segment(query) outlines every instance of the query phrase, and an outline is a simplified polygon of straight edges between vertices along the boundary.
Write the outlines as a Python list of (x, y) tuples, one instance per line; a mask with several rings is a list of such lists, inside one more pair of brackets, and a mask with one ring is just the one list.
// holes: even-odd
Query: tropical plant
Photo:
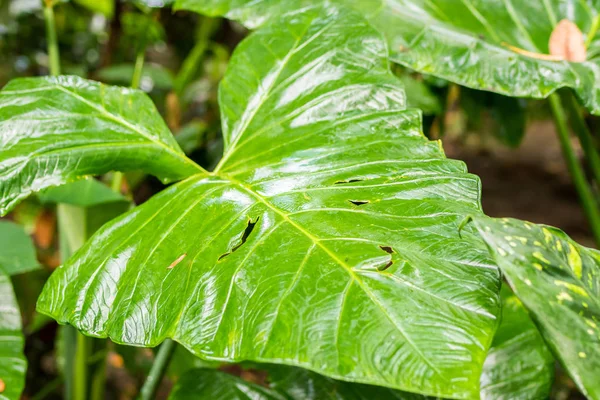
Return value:
[[(109, 86), (74, 76), (61, 75), (52, 0), (45, 2), (51, 77), (15, 78), (0, 91), (0, 213), (5, 214), (34, 193), (42, 202), (57, 203), (63, 262), (51, 275), (37, 301), (37, 310), (64, 325), (62, 333), (67, 398), (102, 398), (107, 337), (116, 344), (159, 348), (140, 397), (152, 399), (179, 343), (204, 362), (180, 377), (170, 399), (205, 398), (313, 399), (420, 398), (547, 398), (551, 389), (556, 357), (584, 395), (600, 400), (600, 254), (575, 243), (559, 230), (516, 220), (497, 220), (484, 216), (480, 203), (480, 182), (461, 162), (445, 158), (440, 142), (430, 141), (422, 134), (421, 111), (408, 107), (403, 82), (390, 72), (389, 59), (410, 66), (423, 50), (414, 43), (464, 37), (426, 22), (444, 12), (443, 4), (431, 11), (405, 1), (400, 14), (392, 1), (382, 1), (365, 15), (362, 2), (230, 1), (177, 0), (175, 7), (237, 19), (256, 29), (237, 46), (218, 89), (224, 153), (214, 168), (198, 163), (184, 153), (149, 97), (137, 88), (144, 73), (146, 46), (160, 27), (141, 34), (135, 65), (103, 70), (104, 80), (130, 78), (132, 88)], [(10, 342), (0, 347), (0, 359), (17, 360), (0, 364), (0, 398), (18, 398), (25, 373), (20, 324), (9, 276), (36, 267), (32, 246), (18, 226), (0, 224), (0, 237), (11, 242), (0, 254), (0, 283), (3, 287), (0, 332)], [(136, 170), (172, 184), (140, 206), (132, 207), (123, 175)], [(182, 72), (169, 82), (179, 105), (205, 51), (216, 22), (209, 19)], [(594, 111), (594, 93), (561, 75), (556, 82), (514, 94), (509, 83), (492, 87), (508, 95), (544, 96), (559, 86), (572, 86)], [(215, 370), (212, 363), (242, 363), (243, 368), (268, 372), (268, 379), (252, 383)], [(595, 200), (572, 153), (567, 152), (580, 189), (590, 196), (585, 205), (596, 211)], [(552, 101), (563, 140), (568, 135), (557, 97)], [(147, 26), (157, 22), (146, 13), (135, 15)], [(88, 177), (106, 175), (112, 188)], [(450, 79), (453, 73), (418, 69)], [(465, 2), (475, 17), (485, 1), (479, 8)], [(473, 68), (485, 68), (487, 57), (483, 57)], [(385, 28), (390, 20), (399, 21), (389, 33)], [(411, 44), (398, 51), (397, 40)], [(421, 59), (442, 54), (429, 50)]]

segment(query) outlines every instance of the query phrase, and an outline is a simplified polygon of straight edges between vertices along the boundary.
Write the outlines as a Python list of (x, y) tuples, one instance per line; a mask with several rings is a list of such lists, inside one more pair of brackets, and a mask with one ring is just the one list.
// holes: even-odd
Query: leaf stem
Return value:
[(134, 71), (132, 79), (131, 86), (134, 89), (138, 89), (141, 81), (145, 59), (145, 46), (139, 50), (136, 56), (135, 66), (134, 67)]
[(585, 44), (585, 48), (588, 49), (597, 33), (598, 29), (600, 26), (600, 15), (596, 15), (594, 19), (591, 27), (590, 30), (587, 35)]
[(74, 373), (75, 373), (74, 386), (74, 391), (73, 400), (87, 400), (87, 385), (88, 365), (87, 361), (89, 356), (89, 342), (85, 336), (78, 332), (76, 338), (75, 368)]
[(569, 113), (572, 128), (578, 137), (586, 159), (594, 176), (595, 181), (600, 185), (600, 157), (597, 152), (594, 140), (585, 122), (581, 109), (574, 97), (571, 93), (566, 93), (562, 100), (565, 100), (567, 109)]
[(148, 376), (141, 389), (140, 394), (140, 400), (154, 400), (158, 387), (162, 380), (167, 367), (173, 355), (177, 343), (170, 339), (166, 339), (160, 347)]
[(570, 141), (568, 127), (565, 113), (559, 95), (555, 93), (549, 96), (549, 101), (554, 117), (558, 135), (563, 153), (566, 162), (576, 189), (579, 195), (581, 203), (593, 233), (596, 242), (600, 247), (600, 214), (598, 210), (596, 202), (586, 179), (583, 171), (578, 161)]
[(50, 75), (55, 76), (60, 75), (60, 60), (54, 12), (54, 0), (44, 0), (44, 15), (46, 27), (48, 56), (49, 58), (49, 67)]

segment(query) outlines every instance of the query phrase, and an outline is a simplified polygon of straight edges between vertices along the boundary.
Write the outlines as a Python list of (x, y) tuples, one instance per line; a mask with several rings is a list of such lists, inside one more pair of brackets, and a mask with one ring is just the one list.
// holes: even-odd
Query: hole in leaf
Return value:
[(393, 265), (394, 261), (392, 260), (391, 259), (388, 263), (383, 266), (377, 268), (378, 271), (384, 271), (389, 268), (389, 267)]
[(241, 247), (247, 240), (250, 235), (252, 232), (260, 217), (257, 217), (255, 221), (252, 221), (250, 218), (247, 223), (247, 226), (242, 234), (242, 236), (239, 243), (233, 247), (230, 251), (219, 256), (218, 261), (231, 254)]
[(368, 200), (347, 200), (351, 203), (357, 206), (359, 206), (370, 203), (370, 201)]
[(350, 179), (346, 180), (340, 180), (333, 183), (335, 184), (340, 184), (353, 183), (362, 181), (362, 179)]
[(381, 245), (379, 246), (381, 250), (385, 251), (386, 253), (391, 254), (395, 253), (393, 249), (391, 248), (393, 247), (387, 246), (381, 246)]

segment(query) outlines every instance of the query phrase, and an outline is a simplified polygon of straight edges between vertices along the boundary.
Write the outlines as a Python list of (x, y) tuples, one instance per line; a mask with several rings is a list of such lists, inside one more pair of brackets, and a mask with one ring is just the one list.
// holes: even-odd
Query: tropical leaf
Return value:
[(379, 399), (402, 400), (434, 400), (432, 398), (375, 386), (337, 381), (304, 369), (293, 367), (265, 365), (260, 367), (268, 372), (268, 387), (249, 382), (232, 375), (213, 369), (198, 369), (192, 370), (182, 376), (169, 396), (169, 400), (245, 400), (249, 399), (258, 400), (364, 400)]
[(439, 98), (435, 95), (425, 83), (406, 73), (400, 73), (399, 78), (403, 83), (407, 96), (407, 106), (413, 108), (417, 108), (423, 111), (424, 115), (434, 115), (442, 113), (442, 105)]
[(591, 399), (600, 399), (600, 381), (598, 377), (600, 366), (600, 252), (579, 245), (558, 229), (511, 219), (493, 219), (482, 217), (475, 217), (475, 224), (480, 232), (515, 293), (530, 312), (546, 341), (583, 393)]
[(22, 227), (14, 223), (7, 221), (0, 221), (0, 243), (2, 243), (2, 247), (0, 251), (0, 274), (5, 274), (10, 276), (31, 271), (39, 268), (39, 264), (36, 257), (36, 251), (32, 241), (28, 234), (24, 231)]
[(518, 299), (507, 286), (503, 286), (501, 293), (502, 301), (502, 320), (494, 339), (486, 360), (481, 378), (481, 399), (487, 400), (548, 399), (553, 381), (554, 369), (554, 360), (541, 335)]
[(0, 400), (15, 400), (19, 399), (24, 386), (27, 363), (23, 354), (24, 340), (21, 328), (21, 316), (17, 302), (15, 297), (10, 279), (8, 276), (0, 272), (0, 380)]
[(101, 182), (92, 178), (82, 180), (70, 183), (61, 186), (48, 188), (39, 193), (38, 196), (42, 203), (61, 203), (85, 207), (108, 203), (121, 202), (129, 202), (124, 196), (116, 192)]
[(88, 175), (96, 175), (115, 170), (143, 170), (165, 181), (182, 179), (202, 170), (198, 166), (185, 157), (149, 98), (141, 92), (123, 88), (110, 87), (75, 77), (24, 78), (11, 81), (0, 94), (0, 214), (5, 214), (19, 201), (34, 192), (83, 178)]
[[(515, 97), (543, 98), (561, 87), (571, 87), (591, 112), (600, 115), (600, 92), (596, 77), (600, 68), (600, 40), (597, 34), (600, 23), (600, 3), (596, 0), (499, 1), (491, 0), (440, 1), (406, 0), (336, 0), (336, 2), (353, 7), (362, 12), (386, 37), (389, 44), (391, 60), (417, 71), (434, 75), (465, 86)], [(308, 0), (261, 0), (249, 2), (244, 0), (176, 0), (175, 9), (186, 9), (213, 16), (221, 15), (241, 22), (250, 28), (255, 28), (277, 15), (299, 9), (312, 2)], [(584, 62), (570, 62), (550, 54), (549, 43), (551, 35), (564, 19), (574, 23), (583, 33), (578, 44), (587, 51)]]
[(38, 302), (39, 310), (92, 336), (109, 337), (116, 342), (154, 347), (167, 338), (173, 338), (204, 359), (229, 361), (252, 360), (301, 366), (335, 378), (448, 397), (463, 398), (478, 396), (480, 371), (497, 324), (499, 273), (474, 230), (460, 238), (457, 230), (466, 213), (480, 213), (478, 178), (467, 173), (463, 163), (446, 159), (438, 142), (429, 142), (421, 133), (419, 111), (406, 109), (402, 84), (388, 71), (386, 42), (359, 14), (332, 8), (313, 9), (293, 14), (253, 34), (238, 46), (219, 90), (226, 152), (214, 172), (198, 174), (170, 187), (141, 206), (103, 227), (74, 257), (54, 272)]
[[(98, 79), (106, 83), (125, 86), (129, 86), (132, 82), (135, 66), (131, 63), (124, 64), (112, 65), (98, 71), (96, 75)], [(164, 67), (156, 64), (148, 63), (144, 65), (142, 72), (142, 79), (149, 81), (149, 86), (164, 90), (170, 90), (173, 86), (174, 80), (173, 73)]]

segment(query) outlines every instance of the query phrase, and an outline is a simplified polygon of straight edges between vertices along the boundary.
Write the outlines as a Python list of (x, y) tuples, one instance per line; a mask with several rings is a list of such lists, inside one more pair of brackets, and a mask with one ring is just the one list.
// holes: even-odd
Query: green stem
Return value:
[(589, 32), (588, 32), (585, 44), (586, 50), (590, 46), (600, 26), (600, 15), (597, 15), (594, 19), (591, 27)]
[(596, 242), (600, 247), (600, 214), (598, 210), (596, 202), (586, 179), (583, 171), (578, 161), (570, 141), (568, 128), (565, 113), (560, 98), (556, 93), (549, 96), (549, 101), (555, 120), (558, 135), (561, 145), (564, 157), (571, 175), (574, 184), (580, 198), (581, 203), (593, 233)]
[(145, 58), (145, 46), (137, 53), (132, 80), (131, 85), (132, 89), (138, 89), (140, 84), (141, 78), (143, 73), (143, 69)]
[(52, 76), (60, 75), (60, 60), (54, 13), (54, 4), (53, 0), (44, 0), (44, 14), (46, 26), (48, 55), (49, 59), (49, 69)]
[(566, 102), (567, 109), (568, 109), (572, 128), (578, 137), (586, 159), (594, 176), (595, 181), (600, 185), (600, 157), (597, 152), (594, 140), (587, 126), (580, 108), (572, 93), (567, 93), (563, 98)]
[(75, 366), (74, 395), (74, 400), (86, 400), (87, 396), (87, 382), (88, 368), (89, 346), (90, 343), (85, 336), (78, 332), (76, 343)]
[(148, 376), (145, 381), (140, 392), (140, 400), (152, 400), (155, 398), (157, 390), (159, 386), (176, 347), (176, 343), (172, 340), (166, 339), (160, 347)]

